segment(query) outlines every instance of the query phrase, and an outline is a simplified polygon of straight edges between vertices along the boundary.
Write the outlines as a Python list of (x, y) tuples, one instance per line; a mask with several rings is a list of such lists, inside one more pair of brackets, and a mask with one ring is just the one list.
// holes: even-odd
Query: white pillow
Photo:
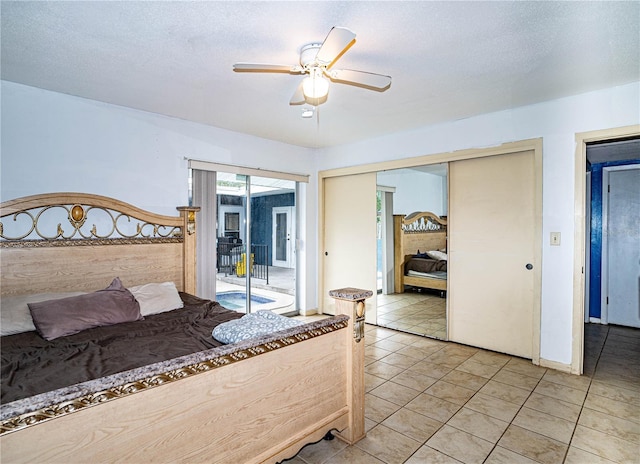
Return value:
[(140, 305), (140, 313), (144, 316), (170, 311), (181, 308), (185, 305), (180, 297), (174, 282), (165, 282), (163, 283), (151, 283), (128, 288)]
[(433, 251), (426, 251), (427, 255), (433, 259), (440, 260), (447, 260), (447, 254), (443, 252), (435, 250), (431, 250)]
[(66, 292), (64, 293), (44, 293), (23, 295), (4, 297), (0, 300), (0, 336), (8, 335), (36, 330), (28, 305), (30, 303), (37, 303), (45, 301), (66, 298), (85, 294), (87, 292)]

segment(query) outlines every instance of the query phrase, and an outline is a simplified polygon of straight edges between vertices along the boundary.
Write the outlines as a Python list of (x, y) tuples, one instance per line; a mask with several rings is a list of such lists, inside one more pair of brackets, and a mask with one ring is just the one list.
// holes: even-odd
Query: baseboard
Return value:
[(606, 323), (602, 322), (603, 321), (599, 318), (591, 317), (589, 319), (589, 323), (591, 323), (607, 325)]
[(542, 367), (549, 368), (563, 372), (569, 373), (573, 373), (572, 368), (570, 364), (566, 364), (555, 361), (548, 360), (540, 358), (540, 366)]
[(318, 314), (318, 312), (317, 308), (311, 308), (313, 309), (299, 310), (299, 314), (302, 316), (309, 316), (313, 315)]

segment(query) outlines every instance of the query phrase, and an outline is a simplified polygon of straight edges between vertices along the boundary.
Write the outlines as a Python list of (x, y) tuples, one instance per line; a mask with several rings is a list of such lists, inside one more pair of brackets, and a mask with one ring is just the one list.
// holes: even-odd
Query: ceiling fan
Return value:
[(332, 27), (323, 43), (312, 43), (302, 46), (300, 53), (299, 65), (262, 64), (254, 63), (235, 63), (233, 69), (237, 72), (270, 72), (307, 75), (298, 86), (290, 101), (290, 105), (300, 105), (305, 103), (316, 106), (326, 102), (329, 89), (329, 81), (347, 84), (381, 92), (387, 90), (391, 84), (391, 77), (379, 74), (345, 69), (332, 69), (333, 64), (352, 46), (355, 41), (356, 34), (344, 27)]

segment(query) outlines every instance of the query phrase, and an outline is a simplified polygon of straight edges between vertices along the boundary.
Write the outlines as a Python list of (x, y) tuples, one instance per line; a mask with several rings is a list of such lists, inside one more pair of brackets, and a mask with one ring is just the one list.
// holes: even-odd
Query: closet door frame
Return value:
[[(542, 263), (542, 138), (537, 138), (503, 144), (499, 146), (483, 149), (467, 149), (453, 152), (427, 155), (356, 166), (320, 171), (318, 175), (319, 190), (318, 195), (319, 202), (318, 249), (319, 264), (318, 283), (319, 295), (328, 290), (324, 288), (324, 271), (323, 262), (321, 258), (324, 245), (324, 231), (326, 226), (324, 222), (323, 185), (326, 177), (345, 176), (375, 172), (385, 170), (414, 167), (418, 166), (507, 154), (524, 151), (534, 151), (535, 183), (534, 205), (536, 221), (535, 240), (536, 246), (535, 255), (535, 262)], [(540, 354), (541, 291), (541, 266), (536, 266), (536, 282), (534, 287), (533, 328), (533, 339), (532, 362), (537, 365), (541, 363)]]

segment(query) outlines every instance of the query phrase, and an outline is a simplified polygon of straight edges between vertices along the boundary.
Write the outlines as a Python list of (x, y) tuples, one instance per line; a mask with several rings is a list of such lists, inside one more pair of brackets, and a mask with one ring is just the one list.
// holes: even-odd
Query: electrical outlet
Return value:
[(551, 246), (559, 246), (561, 241), (561, 233), (559, 232), (551, 232), (550, 235), (550, 242)]

